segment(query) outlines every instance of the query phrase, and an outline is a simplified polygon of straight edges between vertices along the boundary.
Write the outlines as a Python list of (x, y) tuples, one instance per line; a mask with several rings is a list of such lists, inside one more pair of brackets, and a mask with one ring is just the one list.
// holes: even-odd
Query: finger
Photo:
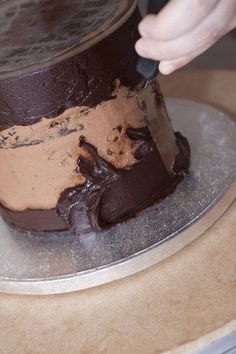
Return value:
[(147, 37), (152, 38), (157, 40), (164, 41), (174, 39), (183, 35), (186, 33), (191, 31), (199, 25), (215, 8), (218, 4), (220, 0), (209, 0), (205, 1), (199, 0), (171, 0), (163, 9), (158, 15), (149, 15), (145, 17), (139, 26), (139, 31), (142, 37)]
[(206, 50), (217, 41), (216, 37), (210, 41), (208, 41), (200, 46), (191, 45), (186, 45), (186, 39), (182, 38), (176, 42), (176, 40), (164, 43), (159, 41), (159, 43), (154, 40), (146, 39), (141, 39), (136, 43), (135, 47), (138, 54), (142, 57), (153, 59), (159, 61), (166, 61), (171, 62), (169, 61), (179, 60), (179, 58), (194, 57), (195, 52), (203, 51)]
[(213, 45), (214, 44), (213, 42), (206, 45), (206, 46), (198, 50), (197, 50), (190, 55), (184, 56), (173, 60), (167, 61), (161, 61), (159, 65), (159, 71), (164, 75), (168, 75), (179, 69), (183, 67), (199, 56), (206, 51), (209, 47)]
[(230, 24), (229, 22), (229, 31), (230, 31), (236, 28), (236, 12), (235, 10), (235, 14), (231, 22)]
[[(162, 60), (170, 60), (177, 59), (181, 57), (190, 56), (195, 52), (211, 45), (216, 42), (219, 38), (230, 30), (236, 9), (236, 0), (227, 0), (229, 6), (222, 5), (222, 2), (217, 6), (210, 16), (205, 19), (198, 27), (188, 34), (170, 41), (159, 41), (148, 38), (141, 38), (136, 44), (136, 49), (139, 54), (144, 57), (151, 58), (161, 61)], [(223, 19), (224, 26), (222, 25), (222, 21), (216, 19)]]
[(181, 68), (182, 68), (200, 55), (208, 49), (208, 47), (205, 47), (191, 55), (181, 57), (177, 59), (168, 61), (161, 61), (159, 65), (159, 69), (160, 73), (164, 75), (168, 75)]
[(161, 61), (159, 65), (159, 69), (160, 73), (164, 75), (168, 75), (179, 69), (183, 67), (192, 61), (195, 57), (191, 56), (186, 56), (175, 60), (167, 61)]

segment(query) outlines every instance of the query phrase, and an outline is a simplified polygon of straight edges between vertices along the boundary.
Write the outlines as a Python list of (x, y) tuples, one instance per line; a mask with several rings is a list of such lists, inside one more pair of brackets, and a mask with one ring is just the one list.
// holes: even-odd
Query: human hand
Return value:
[(169, 74), (177, 69), (182, 67), (204, 52), (220, 38), (232, 29), (236, 27), (236, 0), (170, 0), (158, 15), (147, 15), (141, 22), (139, 26), (139, 30), (141, 37), (136, 44), (136, 50), (139, 55), (148, 58), (154, 59), (160, 61), (159, 69), (162, 74)]

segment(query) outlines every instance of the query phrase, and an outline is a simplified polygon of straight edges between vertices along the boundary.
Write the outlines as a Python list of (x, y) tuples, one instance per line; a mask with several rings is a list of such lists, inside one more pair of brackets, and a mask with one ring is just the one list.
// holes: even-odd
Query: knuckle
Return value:
[(199, 0), (197, 5), (197, 9), (196, 9), (200, 17), (203, 18), (209, 13), (211, 12), (214, 7), (218, 2), (219, 0), (204, 1), (200, 0)]
[(219, 30), (216, 28), (210, 27), (201, 31), (195, 36), (194, 40), (195, 40), (200, 44), (205, 44), (213, 42), (220, 38), (221, 34)]

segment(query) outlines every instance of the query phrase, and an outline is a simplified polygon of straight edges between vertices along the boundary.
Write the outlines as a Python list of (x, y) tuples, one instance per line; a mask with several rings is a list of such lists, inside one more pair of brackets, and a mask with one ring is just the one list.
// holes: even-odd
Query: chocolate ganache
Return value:
[[(86, 181), (83, 185), (65, 190), (60, 197), (58, 204), (58, 212), (66, 222), (69, 228), (74, 234), (78, 234), (102, 230), (131, 217), (135, 216), (137, 212), (148, 206), (156, 200), (173, 191), (176, 185), (182, 177), (182, 171), (188, 168), (190, 150), (186, 139), (177, 132), (178, 143), (180, 148), (173, 171), (173, 176), (169, 175), (166, 170), (156, 147), (150, 135), (148, 128), (135, 129), (129, 128), (126, 132), (129, 138), (141, 143), (135, 152), (134, 156), (136, 161), (130, 169), (124, 170), (118, 170), (108, 163), (99, 157), (94, 147), (82, 140), (80, 144), (85, 151), (85, 156), (80, 156), (78, 163), (81, 173), (86, 177)], [(149, 173), (152, 164), (158, 166), (158, 170), (152, 169), (152, 174)], [(162, 184), (164, 188), (160, 190), (154, 188), (159, 184)], [(185, 155), (183, 159), (183, 150)]]
[[(136, 9), (129, 20), (119, 29), (103, 40), (82, 53), (76, 54), (76, 48), (72, 50), (73, 55), (63, 60), (65, 53), (61, 55), (62, 60), (54, 64), (45, 62), (42, 69), (32, 66), (29, 73), (13, 76), (9, 71), (3, 72), (5, 66), (1, 66), (0, 78), (0, 131), (15, 125), (29, 125), (37, 122), (43, 117), (54, 117), (65, 111), (65, 109), (76, 106), (94, 107), (101, 102), (111, 98), (114, 87), (114, 81), (118, 78), (126, 86), (133, 87), (141, 80), (135, 69), (137, 58), (134, 49), (134, 45), (138, 37), (137, 24), (140, 20), (140, 12)], [(0, 35), (0, 45), (1, 47), (12, 33), (13, 41), (18, 40), (18, 26), (21, 19), (12, 23), (12, 32), (6, 36)], [(62, 15), (67, 3), (72, 12), (76, 4), (80, 8), (80, 1), (67, 1), (62, 5), (57, 0), (55, 7), (59, 7), (56, 12)], [(22, 31), (26, 32), (25, 25), (26, 19), (34, 14), (35, 21), (37, 21), (35, 6), (31, 6), (28, 10), (23, 12), (25, 18), (21, 24)], [(51, 6), (51, 1), (39, 1), (43, 8), (49, 9), (44, 11), (45, 17), (43, 23), (51, 24), (51, 18), (47, 16)], [(113, 2), (106, 1), (101, 7), (105, 9), (108, 4), (111, 9), (105, 17), (114, 12), (117, 6), (117, 1)], [(41, 35), (40, 22), (35, 29), (35, 36), (29, 39), (33, 42), (37, 39), (37, 35)], [(89, 4), (95, 1), (91, 1), (86, 5), (87, 12), (80, 14), (80, 20), (84, 16), (91, 16)], [(27, 54), (21, 54), (18, 60), (22, 60), (22, 56), (27, 58)], [(61, 30), (65, 32), (67, 27), (63, 26)], [(79, 25), (77, 19), (73, 26)], [(69, 27), (67, 37), (72, 31)], [(76, 31), (81, 35), (79, 26)], [(84, 27), (88, 23), (83, 19)], [(54, 32), (58, 29), (54, 23)], [(41, 46), (35, 54), (40, 53)], [(3, 58), (1, 64), (8, 59)], [(3, 54), (8, 51), (2, 49)], [(9, 56), (15, 53), (10, 51)], [(66, 50), (62, 46), (61, 51)], [(25, 51), (29, 50), (27, 45)], [(28, 61), (22, 63), (24, 66)], [(34, 50), (34, 45), (30, 43)], [(18, 51), (23, 50), (18, 47)], [(57, 52), (53, 53), (56, 57)]]

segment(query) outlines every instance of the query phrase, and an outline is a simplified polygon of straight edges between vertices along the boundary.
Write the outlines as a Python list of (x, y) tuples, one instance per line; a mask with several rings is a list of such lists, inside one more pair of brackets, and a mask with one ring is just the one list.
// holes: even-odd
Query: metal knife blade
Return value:
[[(170, 122), (163, 98), (158, 85), (155, 81), (155, 79), (159, 71), (159, 62), (154, 60), (140, 57), (138, 60), (136, 69), (139, 74), (146, 80), (142, 82), (137, 89), (138, 100), (142, 101), (142, 100), (146, 90), (148, 91), (148, 87), (153, 87), (156, 95), (153, 96), (158, 95), (160, 101), (158, 105), (157, 102), (150, 102), (154, 106), (152, 114), (146, 114), (146, 122), (151, 134), (153, 140), (157, 148), (161, 155), (163, 161), (169, 173), (173, 172), (173, 167), (175, 159), (177, 152), (175, 135)], [(158, 13), (166, 4), (169, 0), (149, 0), (148, 5), (148, 13)], [(148, 98), (146, 96), (146, 101)]]
[(175, 135), (172, 127), (170, 121), (166, 108), (165, 103), (158, 84), (154, 81), (140, 91), (137, 92), (137, 98), (141, 107), (143, 100), (147, 105), (149, 107), (149, 111), (145, 115), (146, 123), (150, 131), (153, 140), (156, 146), (169, 173), (173, 173), (173, 167), (175, 160), (177, 152), (176, 141)]

